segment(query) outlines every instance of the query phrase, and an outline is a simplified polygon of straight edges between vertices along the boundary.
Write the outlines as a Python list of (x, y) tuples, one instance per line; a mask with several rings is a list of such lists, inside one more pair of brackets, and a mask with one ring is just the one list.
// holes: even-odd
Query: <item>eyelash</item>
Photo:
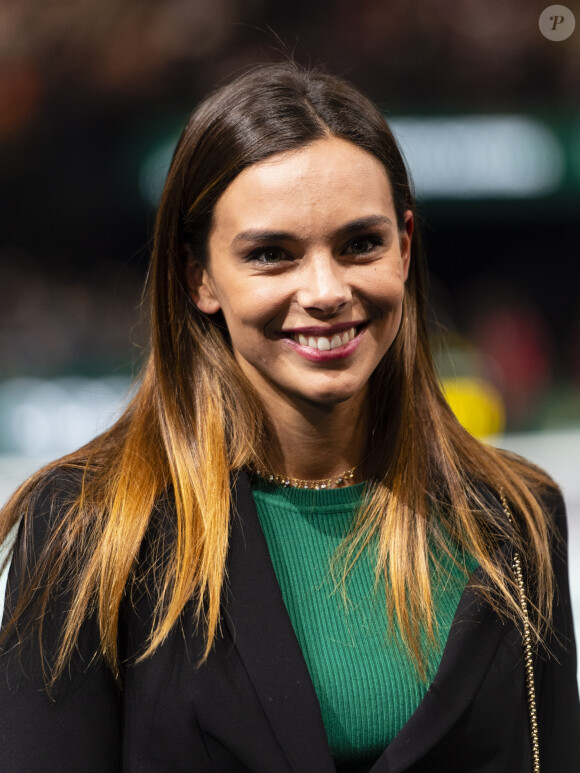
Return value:
[[(278, 265), (285, 261), (292, 261), (293, 257), (280, 248), (274, 247), (260, 248), (250, 253), (246, 259), (249, 262), (253, 262), (264, 266), (273, 265)], [(367, 234), (356, 237), (349, 242), (343, 250), (343, 254), (352, 254), (365, 255), (371, 253), (375, 248), (384, 245), (384, 238), (378, 234)], [(355, 244), (367, 243), (371, 245), (369, 249), (357, 250), (349, 251)], [(268, 255), (275, 255), (277, 259), (271, 261), (264, 258)]]
[(345, 252), (354, 245), (366, 242), (371, 245), (371, 249), (365, 250), (356, 250), (355, 253), (363, 255), (372, 252), (375, 248), (384, 244), (383, 237), (378, 234), (365, 234), (352, 239), (347, 245)]
[[(292, 260), (291, 256), (286, 253), (282, 249), (273, 247), (267, 248), (259, 248), (248, 255), (247, 260), (249, 262), (254, 262), (263, 265), (276, 265), (280, 263), (285, 259)], [(264, 260), (263, 257), (269, 254), (275, 254), (280, 259), (273, 261)]]

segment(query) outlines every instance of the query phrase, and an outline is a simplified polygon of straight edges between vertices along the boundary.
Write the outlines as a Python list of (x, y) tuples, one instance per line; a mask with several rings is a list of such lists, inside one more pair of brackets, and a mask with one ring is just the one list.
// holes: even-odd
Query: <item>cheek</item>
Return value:
[(272, 299), (258, 294), (250, 294), (241, 290), (238, 297), (222, 304), (222, 309), (233, 344), (238, 348), (255, 345), (258, 338), (263, 338), (276, 315), (275, 311), (272, 307)]
[(235, 288), (231, 288), (227, 296), (223, 296), (222, 309), (232, 337), (235, 333), (234, 327), (246, 335), (252, 332), (268, 333), (269, 328), (275, 329), (279, 328), (288, 308), (288, 300), (286, 294), (281, 292), (282, 288), (275, 283), (267, 282), (248, 286), (248, 283), (241, 283)]
[(386, 314), (392, 313), (398, 311), (402, 305), (404, 296), (405, 285), (401, 278), (397, 277), (392, 277), (384, 278), (381, 282), (379, 277), (375, 277), (375, 283), (370, 285), (368, 297), (379, 308)]
[(404, 284), (401, 282), (393, 282), (380, 286), (376, 286), (373, 294), (372, 301), (375, 308), (375, 312), (380, 320), (376, 330), (375, 337), (377, 342), (381, 347), (385, 346), (390, 347), (400, 327), (403, 314), (404, 292)]

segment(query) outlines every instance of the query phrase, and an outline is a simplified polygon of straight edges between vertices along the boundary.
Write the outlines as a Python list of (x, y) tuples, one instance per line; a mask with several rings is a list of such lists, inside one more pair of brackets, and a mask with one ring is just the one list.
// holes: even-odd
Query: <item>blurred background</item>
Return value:
[(568, 0), (579, 26), (566, 40), (552, 41), (541, 33), (537, 19), (549, 3), (532, 0), (419, 0), (324, 0), (283, 3), (265, 0), (0, 0), (0, 501), (38, 464), (79, 446), (114, 418), (147, 347), (146, 315), (140, 306), (156, 204), (178, 132), (201, 96), (250, 65), (291, 56), (301, 63), (321, 64), (352, 81), (381, 106), (397, 134), (415, 179), (432, 279), (433, 347), (447, 396), (461, 421), (474, 433), (535, 459), (563, 485), (570, 512), (573, 595), (580, 615), (580, 2)]

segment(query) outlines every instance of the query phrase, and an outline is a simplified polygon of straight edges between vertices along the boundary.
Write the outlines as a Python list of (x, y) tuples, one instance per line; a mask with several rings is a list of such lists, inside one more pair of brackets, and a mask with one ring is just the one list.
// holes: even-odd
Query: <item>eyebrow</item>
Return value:
[[(234, 248), (238, 247), (245, 243), (262, 243), (297, 240), (300, 238), (297, 235), (290, 232), (272, 230), (252, 229), (248, 229), (237, 234), (232, 240), (231, 245)], [(382, 226), (393, 226), (393, 221), (388, 217), (384, 215), (371, 215), (353, 220), (339, 227), (335, 232), (335, 236), (344, 237), (359, 233), (365, 230)]]

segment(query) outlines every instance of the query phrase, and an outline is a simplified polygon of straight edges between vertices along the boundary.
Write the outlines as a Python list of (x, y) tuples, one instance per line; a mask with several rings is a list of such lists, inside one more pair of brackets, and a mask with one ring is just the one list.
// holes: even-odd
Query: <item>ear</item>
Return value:
[(215, 293), (211, 279), (207, 270), (199, 259), (195, 257), (190, 246), (186, 245), (185, 250), (186, 256), (185, 273), (185, 277), (189, 294), (198, 309), (204, 313), (209, 314), (213, 314), (220, 310), (220, 304)]
[(414, 216), (412, 210), (407, 210), (404, 215), (405, 223), (404, 230), (400, 232), (400, 248), (403, 267), (404, 282), (407, 280), (409, 270), (411, 253), (411, 245), (414, 226)]

